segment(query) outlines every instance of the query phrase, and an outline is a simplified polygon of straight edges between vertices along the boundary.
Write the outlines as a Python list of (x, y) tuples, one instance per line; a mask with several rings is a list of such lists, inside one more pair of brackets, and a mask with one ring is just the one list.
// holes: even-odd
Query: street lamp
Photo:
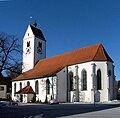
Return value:
[(95, 84), (93, 87), (94, 99), (94, 107), (95, 105)]

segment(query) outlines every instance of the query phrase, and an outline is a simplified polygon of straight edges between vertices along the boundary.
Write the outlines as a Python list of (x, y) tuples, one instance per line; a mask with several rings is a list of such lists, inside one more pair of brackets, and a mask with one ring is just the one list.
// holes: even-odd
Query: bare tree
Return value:
[[(15, 36), (6, 34), (7, 33), (0, 33), (0, 73), (1, 75), (4, 71), (5, 72), (9, 73), (9, 76), (11, 72), (15, 73), (20, 73), (21, 57), (21, 52), (22, 52), (20, 48), (21, 48), (20, 44), (19, 44), (18, 40)], [(19, 72), (18, 71), (19, 69)]]

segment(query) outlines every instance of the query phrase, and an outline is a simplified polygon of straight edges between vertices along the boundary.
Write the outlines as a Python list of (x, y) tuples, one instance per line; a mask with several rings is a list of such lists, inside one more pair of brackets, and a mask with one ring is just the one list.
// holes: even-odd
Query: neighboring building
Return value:
[(119, 99), (120, 101), (120, 79), (119, 81), (118, 79), (116, 88), (117, 90), (117, 99)]
[(115, 94), (115, 85), (114, 68), (113, 61), (109, 56), (105, 50), (102, 44), (97, 44), (82, 48), (66, 53), (52, 57), (48, 58), (44, 58), (46, 57), (46, 41), (40, 29), (37, 28), (31, 25), (29, 25), (27, 30), (23, 39), (23, 73), (15, 79), (12, 82), (12, 99), (15, 100), (16, 98), (22, 102), (29, 102), (34, 97), (36, 97), (36, 101), (39, 101), (44, 102), (47, 100), (48, 102), (53, 99), (58, 101), (59, 102), (89, 102), (93, 103), (94, 101), (99, 102), (109, 101), (115, 99), (116, 95)]
[(11, 78), (7, 77), (5, 77), (1, 76), (0, 79), (0, 100), (7, 99), (11, 99), (11, 91), (12, 87), (11, 89), (12, 85)]

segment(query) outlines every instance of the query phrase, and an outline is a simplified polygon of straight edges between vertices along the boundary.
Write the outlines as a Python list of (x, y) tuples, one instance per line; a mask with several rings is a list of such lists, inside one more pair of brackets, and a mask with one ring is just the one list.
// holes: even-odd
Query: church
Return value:
[(47, 58), (46, 57), (46, 41), (43, 34), (41, 30), (34, 25), (29, 24), (23, 39), (23, 72), (16, 78), (12, 81), (12, 100), (16, 100), (20, 101), (24, 103), (30, 102), (34, 97), (36, 101), (42, 102), (46, 102), (45, 101), (49, 102), (52, 100), (54, 100), (58, 102), (87, 102), (91, 103), (98, 102), (105, 102), (109, 101), (114, 100), (116, 96), (115, 87), (115, 81), (114, 68), (113, 61), (108, 54), (102, 44), (96, 44), (81, 48), (62, 54), (55, 56)]

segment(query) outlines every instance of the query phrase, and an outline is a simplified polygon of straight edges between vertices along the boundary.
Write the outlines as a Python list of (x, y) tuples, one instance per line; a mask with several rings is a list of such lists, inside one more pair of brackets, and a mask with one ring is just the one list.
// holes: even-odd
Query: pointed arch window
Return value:
[(87, 74), (86, 70), (82, 70), (82, 81), (81, 86), (82, 84), (82, 90), (87, 90)]
[(20, 91), (22, 88), (22, 83), (20, 81)]
[(39, 80), (35, 81), (35, 91), (37, 95), (39, 92), (39, 86), (38, 81)]
[(100, 68), (97, 72), (97, 90), (101, 90), (101, 81), (102, 83), (101, 78), (101, 72)]
[(16, 93), (16, 83), (14, 83), (14, 93)]
[(46, 81), (46, 94), (50, 94), (50, 82), (48, 78)]
[(70, 72), (69, 74), (70, 86), (70, 91), (73, 91), (73, 72)]

